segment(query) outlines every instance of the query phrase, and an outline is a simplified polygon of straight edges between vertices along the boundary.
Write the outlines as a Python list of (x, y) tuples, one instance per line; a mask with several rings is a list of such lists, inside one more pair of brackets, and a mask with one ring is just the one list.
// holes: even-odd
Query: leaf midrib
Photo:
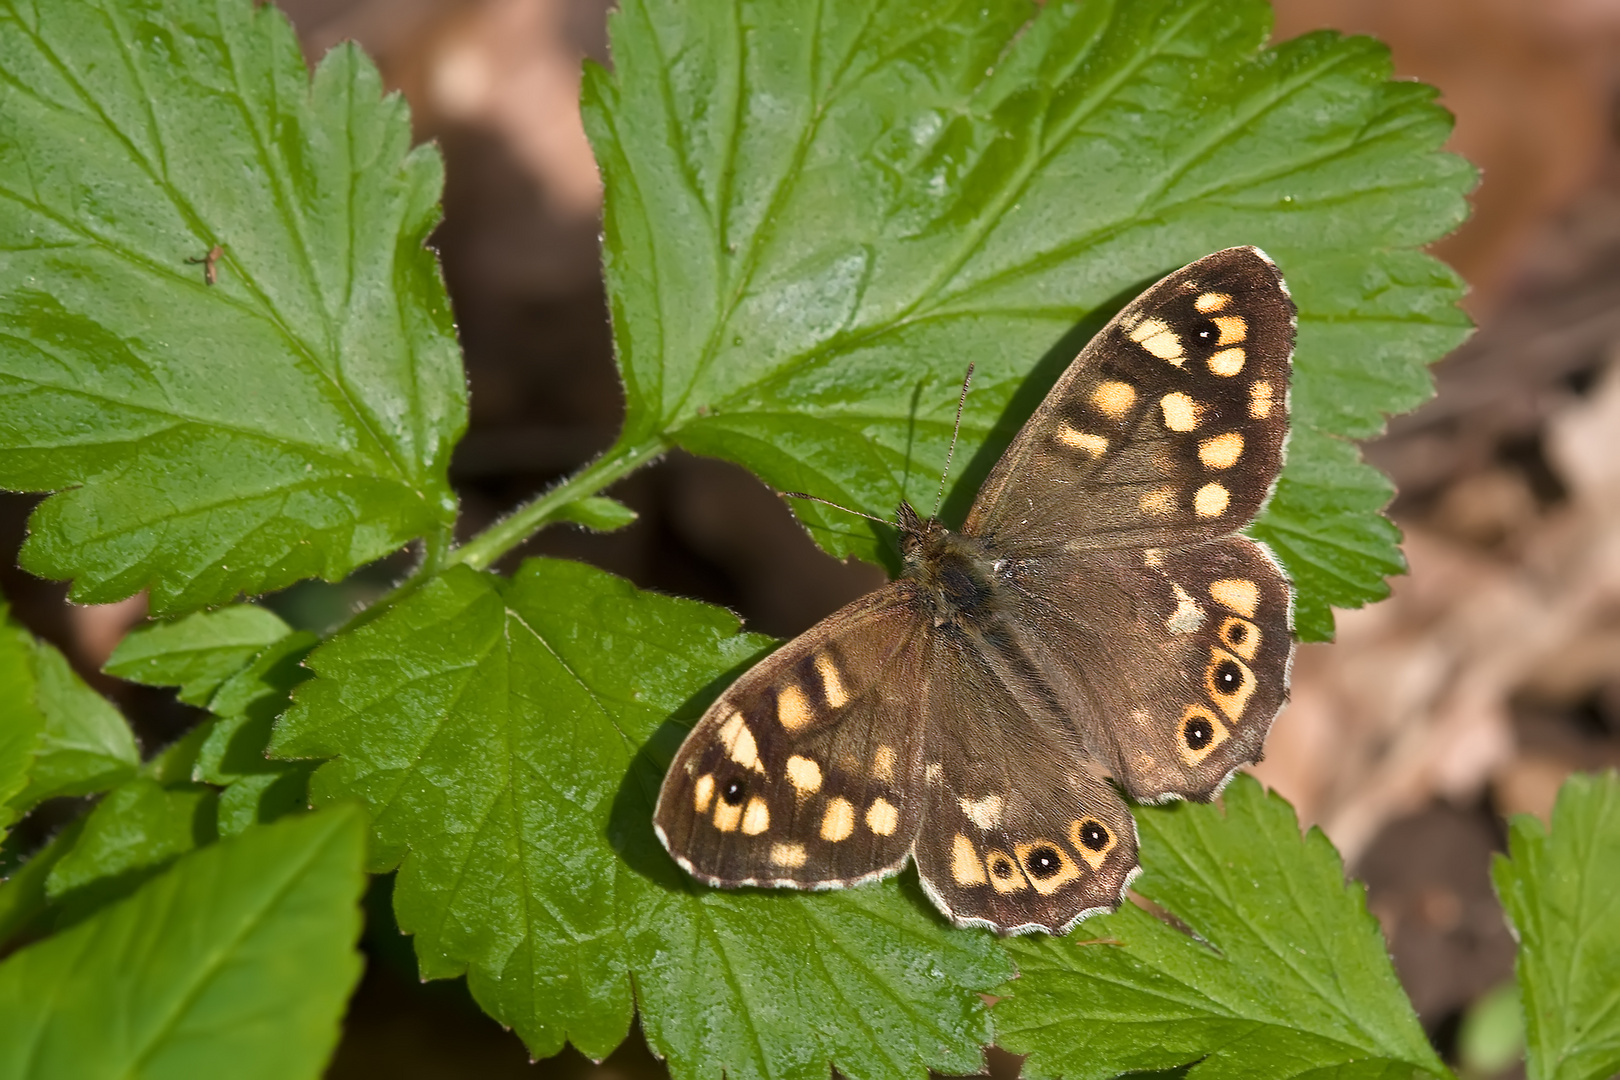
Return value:
[[(688, 402), (719, 354), (721, 340), (754, 279), (772, 223), (796, 186), (800, 168), (831, 105), (847, 90), (841, 84), (864, 45), (864, 34), (880, 5), (874, 2), (867, 7), (862, 29), (850, 37), (851, 46), (832, 74), (824, 96), (818, 96), (812, 86), (813, 101), (808, 120), (794, 146), (787, 165), (780, 172), (760, 219), (762, 224), (744, 250), (741, 269), (734, 281), (729, 298), (718, 297), (720, 311), (701, 350), (691, 375), (662, 427), (666, 435), (673, 434), (684, 415)], [(748, 86), (742, 54), (739, 50), (734, 116), (741, 107)], [(716, 227), (711, 227), (716, 239), (717, 266), (724, 266), (724, 237)], [(814, 40), (809, 66), (812, 73), (820, 68), (820, 36)], [(738, 130), (734, 129), (726, 144), (729, 159), (736, 160)], [(920, 33), (904, 40), (907, 45), (934, 28), (935, 22), (925, 22)], [(938, 20), (948, 8), (943, 4), (933, 9)], [(700, 203), (704, 200), (696, 184), (689, 184)], [(671, 117), (671, 125), (678, 133), (683, 130)], [(732, 0), (738, 6), (743, 0)]]
[[(1385, 1055), (1391, 1050), (1379, 1035), (1366, 1027), (1362, 1017), (1347, 1007), (1343, 994), (1329, 994), (1315, 973), (1301, 968), (1288, 943), (1279, 941), (1267, 931), (1271, 925), (1268, 920), (1243, 920), (1242, 925), (1254, 941), (1262, 946), (1279, 967), (1290, 974), (1297, 985), (1306, 987), (1326, 1009), (1327, 1013), (1344, 1025), (1339, 1033), (1327, 1033), (1313, 1026), (1309, 1027), (1256, 1017), (1251, 1018), (1291, 1030), (1302, 1031), (1361, 1051)], [(1231, 888), (1232, 882), (1223, 875), (1219, 882), (1209, 876), (1206, 865), (1176, 851), (1176, 859), (1210, 896), (1218, 898), (1228, 910), (1243, 911), (1243, 905)], [(1196, 826), (1202, 838), (1197, 850), (1208, 853), (1219, 850), (1220, 837), (1210, 834), (1215, 822), (1200, 818)], [(1298, 923), (1319, 929), (1293, 889), (1293, 880), (1284, 875), (1290, 887), (1289, 904)], [(1295, 829), (1270, 847), (1277, 850), (1281, 844), (1292, 843), (1299, 848), (1301, 859), (1312, 861), (1307, 838), (1300, 837)], [(1248, 809), (1248, 813), (1257, 819), (1257, 827), (1271, 831), (1275, 822), (1264, 820), (1268, 808), (1263, 804)], [(1342, 904), (1344, 886), (1341, 881), (1333, 900)], [(1360, 1045), (1350, 1043), (1345, 1036), (1350, 1032), (1364, 1040)], [(1331, 956), (1333, 951), (1319, 945), (1316, 955)], [(1235, 968), (1238, 961), (1225, 956), (1222, 961)], [(1399, 1047), (1398, 1053), (1410, 1052), (1410, 1047)], [(1404, 1057), (1391, 1058), (1417, 1064)], [(1311, 871), (1320, 873), (1320, 866), (1313, 866)]]
[[(134, 1055), (135, 1066), (130, 1073), (138, 1076), (151, 1055), (159, 1051), (163, 1042), (221, 970), (226, 967), (240, 945), (249, 935), (257, 932), (269, 921), (266, 913), (302, 881), (309, 866), (329, 848), (336, 836), (330, 828), (321, 842), (302, 851), (297, 865), (291, 868), (273, 892), (266, 894), (262, 903), (242, 918), (237, 929), (223, 945), (216, 944), (211, 953), (197, 968), (190, 986), (177, 998), (167, 1017), (154, 1024), (145, 1046)], [(259, 880), (263, 881), (262, 866)], [(179, 899), (171, 893), (171, 900)], [(172, 914), (172, 907), (165, 913)]]
[[(984, 309), (961, 306), (967, 300), (1082, 252), (1154, 218), (1209, 198), (1211, 194), (1262, 185), (1334, 159), (1361, 143), (1361, 131), (1347, 134), (1342, 141), (1317, 154), (1286, 162), (1275, 170), (1243, 178), (1241, 188), (1224, 185), (1192, 193), (1172, 204), (1155, 202), (1205, 155), (1258, 116), (1280, 105), (1322, 73), (1360, 58), (1343, 52), (1329, 53), (1263, 94), (1241, 100), (1247, 107), (1236, 112), (1160, 173), (1154, 185), (1145, 191), (1132, 211), (1050, 251), (976, 281), (962, 291), (950, 294), (944, 286), (966, 263), (1010, 208), (1018, 204), (1030, 181), (1067, 147), (1074, 131), (1109, 100), (1210, 4), (1189, 5), (1182, 19), (1162, 31), (1136, 58), (1103, 84), (1087, 106), (1075, 110), (1034, 161), (1026, 162), (1015, 183), (1006, 186), (993, 212), (980, 218), (973, 232), (967, 234), (955, 260), (920, 289), (909, 305), (880, 322), (835, 334), (805, 352), (785, 359), (759, 378), (732, 387), (711, 407), (736, 409), (763, 388), (884, 336), (939, 319), (983, 315)], [(693, 417), (681, 414), (718, 353), (718, 344), (752, 278), (752, 262), (705, 346), (705, 354), (665, 427), (665, 435), (673, 438)], [(836, 92), (816, 110), (815, 123), (806, 127), (808, 141), (825, 112), (837, 98)], [(1073, 309), (1052, 312), (1055, 317), (1073, 319)], [(753, 260), (762, 246), (758, 240), (748, 249)], [(781, 199), (773, 199), (773, 212)]]

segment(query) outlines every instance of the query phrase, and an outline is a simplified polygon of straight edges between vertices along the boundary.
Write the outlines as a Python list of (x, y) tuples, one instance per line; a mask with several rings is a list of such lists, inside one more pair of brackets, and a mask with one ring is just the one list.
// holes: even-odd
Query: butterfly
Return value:
[(1087, 914), (1116, 909), (1138, 868), (1137, 830), (1123, 794), (1136, 801), (1210, 800), (1239, 766), (1259, 760), (1266, 733), (1285, 701), (1293, 649), (1291, 584), (1265, 545), (1237, 534), (1267, 502), (1284, 458), (1296, 310), (1276, 265), (1256, 247), (1234, 247), (1209, 255), (1167, 276), (1128, 304), (1075, 358), (986, 478), (959, 533), (901, 503), (897, 515), (904, 572), (775, 651), (722, 693), (686, 737), (664, 779), (653, 820), (660, 840), (685, 872), (711, 885), (829, 889), (884, 878), (914, 859), (925, 893), (956, 925), (1063, 934)]

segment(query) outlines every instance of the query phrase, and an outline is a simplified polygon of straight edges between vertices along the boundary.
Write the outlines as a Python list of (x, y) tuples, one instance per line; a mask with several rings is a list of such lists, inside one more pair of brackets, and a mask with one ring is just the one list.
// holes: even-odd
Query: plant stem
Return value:
[(525, 541), (564, 508), (580, 499), (593, 495), (625, 475), (664, 453), (668, 448), (662, 441), (653, 440), (636, 445), (617, 445), (576, 474), (495, 523), (460, 547), (445, 556), (444, 565), (464, 564), (475, 569), (486, 569), (505, 554)]

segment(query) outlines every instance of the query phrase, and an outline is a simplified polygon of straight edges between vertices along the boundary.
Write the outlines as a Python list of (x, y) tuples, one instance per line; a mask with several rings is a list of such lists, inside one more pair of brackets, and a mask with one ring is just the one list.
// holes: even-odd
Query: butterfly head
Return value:
[(896, 524), (900, 532), (900, 548), (903, 559), (910, 566), (923, 557), (923, 553), (930, 545), (931, 540), (937, 540), (945, 531), (936, 518), (923, 518), (908, 501), (902, 501), (897, 508)]

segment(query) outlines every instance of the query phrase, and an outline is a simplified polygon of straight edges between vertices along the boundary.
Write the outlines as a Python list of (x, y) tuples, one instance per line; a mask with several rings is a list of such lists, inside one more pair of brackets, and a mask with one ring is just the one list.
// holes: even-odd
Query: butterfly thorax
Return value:
[(933, 518), (923, 521), (907, 503), (900, 507), (901, 547), (904, 563), (901, 579), (914, 582), (920, 597), (933, 613), (935, 626), (966, 623), (981, 624), (995, 617), (998, 609), (998, 559), (982, 539), (950, 531)]

